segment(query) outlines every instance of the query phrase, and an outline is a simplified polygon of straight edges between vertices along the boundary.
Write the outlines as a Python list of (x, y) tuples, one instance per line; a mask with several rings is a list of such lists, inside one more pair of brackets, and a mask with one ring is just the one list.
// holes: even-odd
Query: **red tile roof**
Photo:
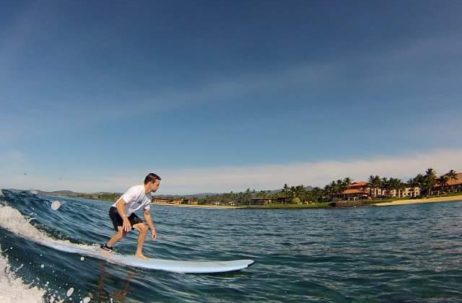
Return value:
[(456, 173), (456, 179), (452, 179), (448, 180), (445, 186), (452, 186), (462, 184), (462, 173)]
[(349, 188), (360, 187), (364, 187), (368, 186), (368, 182), (362, 181), (354, 181), (356, 182), (352, 182), (348, 187)]

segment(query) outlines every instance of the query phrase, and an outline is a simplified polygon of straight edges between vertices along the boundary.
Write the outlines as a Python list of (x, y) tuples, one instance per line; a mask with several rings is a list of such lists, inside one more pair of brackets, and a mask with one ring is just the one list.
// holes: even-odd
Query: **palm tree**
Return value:
[(343, 184), (346, 188), (347, 187), (351, 184), (352, 180), (350, 177), (347, 177), (343, 179)]
[(399, 192), (404, 188), (404, 185), (400, 179), (394, 178), (390, 178), (388, 181), (388, 186), (391, 190), (395, 190), (398, 196), (400, 196)]
[(266, 199), (270, 197), (269, 192), (265, 191), (266, 190), (262, 190), (256, 194), (256, 196), (257, 198)]
[(332, 181), (332, 182), (324, 187), (325, 194), (329, 201), (332, 201), (334, 197), (338, 192), (337, 187), (337, 183), (334, 181)]
[(310, 200), (320, 202), (322, 199), (323, 195), (323, 191), (322, 189), (318, 187), (314, 187), (310, 192), (311, 197)]
[(252, 200), (252, 192), (250, 188), (247, 188), (246, 192), (244, 194), (244, 198), (247, 204), (250, 205), (250, 204)]
[(452, 180), (455, 180), (459, 179), (457, 177), (457, 173), (453, 170), (451, 169), (446, 175), (448, 178), (448, 182)]
[(424, 187), (426, 191), (426, 195), (429, 196), (431, 193), (431, 191), (435, 185), (437, 180), (436, 173), (434, 169), (430, 168), (426, 171), (424, 178)]
[(336, 184), (337, 186), (337, 192), (340, 193), (344, 191), (351, 183), (351, 178), (347, 177), (342, 180), (337, 180)]
[(330, 197), (332, 190), (331, 186), (332, 185), (328, 184), (324, 186), (323, 190), (323, 194), (322, 199), (325, 201), (329, 201), (331, 200)]
[(380, 180), (381, 186), (384, 190), (384, 195), (385, 193), (388, 197), (390, 194), (390, 188), (391, 190), (390, 186), (389, 179), (385, 177), (384, 177)]
[(291, 192), (292, 201), (295, 201), (297, 197), (300, 201), (305, 201), (306, 191), (303, 185), (299, 185), (297, 186), (293, 186), (290, 188)]
[(417, 176), (409, 180), (408, 179), (407, 185), (411, 187), (419, 187), (420, 191), (420, 195), (422, 196), (425, 189), (425, 176), (419, 173)]
[(457, 173), (453, 170), (452, 169), (446, 174), (450, 179), (455, 180), (457, 179)]
[(282, 188), (281, 193), (282, 197), (289, 197), (290, 193), (290, 186), (289, 188), (288, 184), (284, 184), (283, 189)]
[(374, 176), (372, 174), (369, 178), (368, 182), (370, 187), (371, 187), (371, 195), (373, 191), (373, 197), (376, 197), (377, 195), (376, 189), (378, 189), (382, 187), (382, 183), (381, 179), (378, 175)]
[(414, 184), (418, 185), (422, 190), (424, 187), (425, 180), (425, 176), (421, 174), (419, 174), (413, 179), (414, 183)]
[(441, 191), (444, 192), (445, 192), (445, 187), (447, 186), (449, 179), (448, 175), (444, 175), (440, 176), (437, 180), (437, 181), (441, 187)]
[(338, 196), (351, 184), (351, 178), (347, 177), (347, 178), (342, 179), (344, 180), (339, 179), (334, 182), (334, 181), (331, 183), (333, 187), (333, 195)]

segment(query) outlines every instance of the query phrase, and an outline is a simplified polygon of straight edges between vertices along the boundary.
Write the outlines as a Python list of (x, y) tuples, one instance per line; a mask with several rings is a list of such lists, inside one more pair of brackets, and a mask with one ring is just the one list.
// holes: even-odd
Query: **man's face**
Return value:
[(148, 188), (149, 192), (156, 192), (160, 185), (160, 180), (156, 180), (153, 182), (149, 182), (148, 185), (149, 187)]

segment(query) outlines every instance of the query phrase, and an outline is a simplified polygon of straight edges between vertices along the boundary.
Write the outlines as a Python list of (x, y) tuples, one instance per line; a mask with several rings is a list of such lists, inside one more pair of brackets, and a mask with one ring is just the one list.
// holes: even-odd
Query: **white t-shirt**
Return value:
[[(152, 195), (150, 194), (146, 195), (145, 190), (143, 185), (136, 185), (129, 188), (121, 197), (125, 202), (125, 212), (128, 217), (133, 213), (141, 208), (145, 208), (143, 209), (149, 212)], [(116, 207), (117, 202), (111, 206)]]

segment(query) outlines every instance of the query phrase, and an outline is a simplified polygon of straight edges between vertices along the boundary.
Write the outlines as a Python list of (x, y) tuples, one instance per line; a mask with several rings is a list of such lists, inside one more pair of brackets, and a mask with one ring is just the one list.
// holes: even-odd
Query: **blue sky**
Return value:
[(79, 191), (122, 191), (134, 183), (139, 183), (147, 172), (154, 171), (165, 177), (159, 193), (185, 193), (235, 191), (248, 188), (275, 189), (286, 183), (322, 186), (333, 179), (347, 177), (366, 179), (371, 173), (406, 178), (433, 166), (440, 174), (449, 169), (462, 170), (462, 141), (459, 133), (462, 108), (462, 1), (256, 1), (3, 1), (0, 15), (0, 187), (64, 189)]

